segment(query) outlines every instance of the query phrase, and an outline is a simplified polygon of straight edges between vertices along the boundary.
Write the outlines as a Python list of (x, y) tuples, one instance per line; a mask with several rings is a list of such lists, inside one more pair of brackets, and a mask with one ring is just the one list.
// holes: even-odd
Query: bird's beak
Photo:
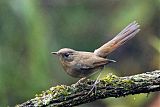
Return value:
[(51, 52), (51, 54), (59, 55), (58, 54), (58, 52)]
[(108, 63), (115, 63), (117, 61), (113, 60), (108, 59)]

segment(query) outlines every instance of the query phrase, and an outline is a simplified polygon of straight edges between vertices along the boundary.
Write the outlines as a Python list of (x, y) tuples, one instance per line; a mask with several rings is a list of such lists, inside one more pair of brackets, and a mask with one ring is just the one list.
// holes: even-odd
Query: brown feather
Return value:
[(140, 30), (139, 28), (138, 30), (139, 26), (138, 23), (134, 22), (130, 24), (125, 28), (116, 36), (111, 40), (99, 48), (94, 51), (94, 52), (96, 55), (104, 58), (105, 57), (110, 53), (122, 45), (127, 41), (134, 37)]

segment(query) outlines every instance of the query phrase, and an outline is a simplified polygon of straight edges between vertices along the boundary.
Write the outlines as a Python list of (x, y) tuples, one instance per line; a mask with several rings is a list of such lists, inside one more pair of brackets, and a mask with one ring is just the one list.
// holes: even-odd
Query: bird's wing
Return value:
[(116, 36), (111, 40), (99, 48), (94, 51), (94, 53), (98, 56), (103, 57), (103, 58), (107, 56), (108, 54), (116, 49), (127, 41), (134, 37), (140, 30), (139, 27), (138, 22), (137, 24), (134, 20), (134, 22), (130, 24), (125, 28)]
[(81, 68), (80, 66), (80, 68), (83, 70), (93, 69), (96, 68), (101, 67), (107, 64), (107, 59), (101, 58), (102, 57), (94, 56), (96, 57), (91, 57), (85, 60), (82, 61), (84, 62), (80, 63)]

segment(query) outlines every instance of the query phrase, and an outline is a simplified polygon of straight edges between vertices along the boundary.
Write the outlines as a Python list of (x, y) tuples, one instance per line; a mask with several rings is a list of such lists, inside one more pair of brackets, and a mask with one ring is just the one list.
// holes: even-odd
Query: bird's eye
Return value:
[(69, 57), (70, 54), (69, 53), (65, 53), (64, 55), (65, 57)]
[(62, 60), (65, 61), (69, 62), (73, 61), (73, 55), (72, 57), (73, 54), (68, 52), (67, 53), (63, 53), (62, 58), (63, 56)]

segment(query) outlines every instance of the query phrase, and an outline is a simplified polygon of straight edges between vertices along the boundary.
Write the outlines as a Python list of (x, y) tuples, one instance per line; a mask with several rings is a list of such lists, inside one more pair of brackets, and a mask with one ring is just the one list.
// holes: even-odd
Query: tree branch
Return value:
[(94, 81), (89, 79), (82, 83), (78, 84), (73, 84), (70, 86), (63, 85), (52, 87), (49, 90), (45, 91), (38, 95), (36, 95), (36, 97), (21, 104), (17, 105), (17, 107), (23, 107), (40, 106), (44, 107), (48, 106), (52, 107), (53, 106), (61, 106), (66, 107), (78, 105), (91, 102), (96, 100), (98, 99), (102, 99), (110, 97), (119, 97), (128, 95), (132, 94), (131, 95), (143, 93), (148, 93), (158, 91), (160, 91), (160, 70), (155, 70), (157, 71), (148, 72), (136, 75), (123, 77), (118, 77), (114, 75), (110, 74), (108, 75), (104, 78), (97, 84), (97, 87), (96, 94), (95, 91), (93, 91), (89, 94), (88, 94), (92, 87), (91, 85), (95, 82)]

